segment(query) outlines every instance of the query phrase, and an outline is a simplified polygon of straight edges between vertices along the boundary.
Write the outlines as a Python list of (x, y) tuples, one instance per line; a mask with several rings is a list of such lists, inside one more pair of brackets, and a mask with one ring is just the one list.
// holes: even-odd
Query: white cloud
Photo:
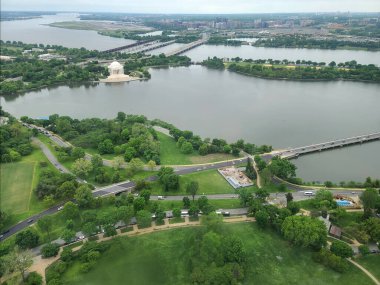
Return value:
[(129, 0), (125, 1), (119, 0), (29, 0), (1, 0), (1, 10), (23, 10), (46, 11), (90, 11), (140, 13), (243, 13), (263, 13), (286, 12), (320, 12), (347, 11), (370, 12), (380, 12), (380, 0), (273, 0), (175, 0)]

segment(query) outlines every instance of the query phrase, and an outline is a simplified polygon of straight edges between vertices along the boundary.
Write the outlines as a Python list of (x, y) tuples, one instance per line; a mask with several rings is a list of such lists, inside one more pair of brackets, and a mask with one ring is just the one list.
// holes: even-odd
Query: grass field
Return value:
[(380, 254), (373, 254), (355, 259), (355, 261), (362, 265), (364, 267), (369, 271), (379, 280), (380, 280)]
[(11, 212), (15, 214), (19, 214), (25, 212), (29, 210), (29, 202), (32, 190), (32, 183), (35, 171), (36, 166), (37, 162), (15, 162), (17, 163), (1, 164), (1, 197), (0, 204), (1, 208), (7, 212)]
[[(180, 176), (180, 187), (179, 191), (174, 191), (164, 192), (161, 185), (157, 182), (152, 183), (152, 188), (151, 190), (153, 195), (181, 195), (186, 194), (186, 185), (191, 181), (198, 181), (199, 185), (198, 195), (207, 194), (235, 194), (235, 189), (215, 170), (207, 170), (204, 171), (183, 175)], [(252, 190), (257, 189), (253, 186), (249, 187), (246, 189)]]
[[(33, 191), (37, 185), (40, 172), (44, 169), (55, 169), (50, 163), (38, 147), (35, 145), (32, 154), (22, 158), (20, 162), (0, 164), (1, 171), (0, 192), (0, 207), (7, 212), (11, 216), (8, 222), (3, 226), (6, 228), (28, 217), (45, 209), (46, 207), (43, 202), (38, 200)], [(47, 164), (46, 168), (41, 167), (40, 162), (46, 162)]]
[(167, 135), (157, 131), (158, 138), (160, 142), (160, 157), (162, 165), (178, 165), (197, 164), (210, 163), (220, 161), (228, 160), (237, 158), (229, 154), (211, 154), (204, 156), (202, 156), (194, 152), (194, 154), (188, 155), (181, 153), (179, 148), (177, 147), (174, 139)]
[[(227, 199), (209, 200), (209, 204), (215, 207), (215, 209), (226, 209), (241, 208), (240, 199), (235, 198), (233, 199)], [(167, 210), (171, 210), (175, 208), (180, 208), (181, 210), (184, 206), (182, 201), (180, 200), (176, 201), (170, 200), (172, 201), (159, 200), (161, 201), (157, 201), (159, 205), (161, 205), (162, 209), (166, 211)]]
[[(112, 246), (107, 252), (103, 254), (98, 262), (90, 272), (84, 274), (79, 272), (80, 262), (75, 262), (64, 275), (62, 283), (75, 285), (77, 284), (90, 285), (105, 284), (142, 284), (146, 285), (155, 284), (189, 284), (188, 260), (188, 249), (187, 245), (198, 228), (183, 228), (149, 234), (138, 237), (121, 238), (111, 242)], [(371, 284), (370, 280), (358, 269), (350, 265), (350, 270), (344, 274), (339, 274), (313, 262), (311, 257), (311, 253), (307, 250), (293, 247), (272, 232), (266, 232), (258, 229), (254, 224), (226, 224), (226, 234), (234, 234), (242, 239), (247, 257), (247, 264), (245, 274), (246, 278), (244, 284), (290, 284), (319, 285), (326, 284), (333, 285), (337, 284), (358, 285)]]

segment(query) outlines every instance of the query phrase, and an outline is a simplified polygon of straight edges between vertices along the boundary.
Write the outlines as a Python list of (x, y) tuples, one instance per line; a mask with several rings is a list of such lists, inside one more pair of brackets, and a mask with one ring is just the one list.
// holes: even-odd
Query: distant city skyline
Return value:
[(364, 0), (362, 1), (352, 0), (274, 0), (270, 1), (266, 0), (206, 0), (142, 0), (123, 2), (119, 0), (49, 0), (1, 0), (1, 7), (2, 11), (67, 11), (94, 12), (144, 13), (197, 14), (234, 14), (265, 13), (318, 12), (380, 12), (380, 0)]

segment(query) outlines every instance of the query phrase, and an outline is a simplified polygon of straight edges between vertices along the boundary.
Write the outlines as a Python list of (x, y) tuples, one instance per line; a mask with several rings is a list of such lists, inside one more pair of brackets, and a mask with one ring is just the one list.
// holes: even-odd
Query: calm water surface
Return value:
[[(18, 117), (25, 115), (36, 117), (57, 113), (63, 115), (69, 115), (77, 118), (94, 117), (113, 118), (118, 111), (134, 114), (144, 114), (150, 119), (159, 118), (173, 124), (182, 129), (189, 129), (204, 137), (217, 137), (224, 138), (231, 142), (239, 138), (258, 144), (270, 144), (277, 148), (295, 147), (340, 138), (380, 131), (380, 102), (379, 85), (354, 82), (303, 82), (267, 80), (244, 76), (224, 71), (209, 70), (200, 66), (192, 66), (188, 68), (152, 69), (152, 80), (111, 85), (101, 84), (94, 86), (70, 88), (66, 86), (39, 91), (12, 98), (0, 98), (3, 108)], [(298, 174), (306, 180), (325, 181), (357, 180), (361, 181), (368, 176), (380, 178), (380, 141), (304, 157), (294, 160), (299, 168)]]

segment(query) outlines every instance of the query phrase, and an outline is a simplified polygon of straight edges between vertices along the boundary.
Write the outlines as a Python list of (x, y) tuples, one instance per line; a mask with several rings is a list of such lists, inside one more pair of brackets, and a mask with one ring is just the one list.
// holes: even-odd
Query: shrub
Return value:
[(360, 254), (364, 256), (369, 254), (370, 253), (369, 248), (367, 245), (360, 245), (358, 249), (359, 249), (359, 252), (362, 253)]
[(342, 273), (348, 270), (348, 262), (344, 259), (332, 253), (325, 248), (322, 248), (319, 252), (314, 254), (313, 259), (317, 262), (322, 264), (334, 270), (335, 271)]
[(27, 285), (41, 285), (42, 283), (42, 276), (36, 272), (31, 272), (28, 276), (25, 283)]
[(352, 257), (353, 255), (353, 251), (351, 247), (347, 243), (340, 241), (333, 241), (330, 248), (331, 252), (338, 256), (345, 258)]
[(57, 255), (59, 251), (59, 245), (55, 243), (49, 243), (51, 244), (44, 245), (41, 250), (42, 256), (44, 258), (52, 257)]

